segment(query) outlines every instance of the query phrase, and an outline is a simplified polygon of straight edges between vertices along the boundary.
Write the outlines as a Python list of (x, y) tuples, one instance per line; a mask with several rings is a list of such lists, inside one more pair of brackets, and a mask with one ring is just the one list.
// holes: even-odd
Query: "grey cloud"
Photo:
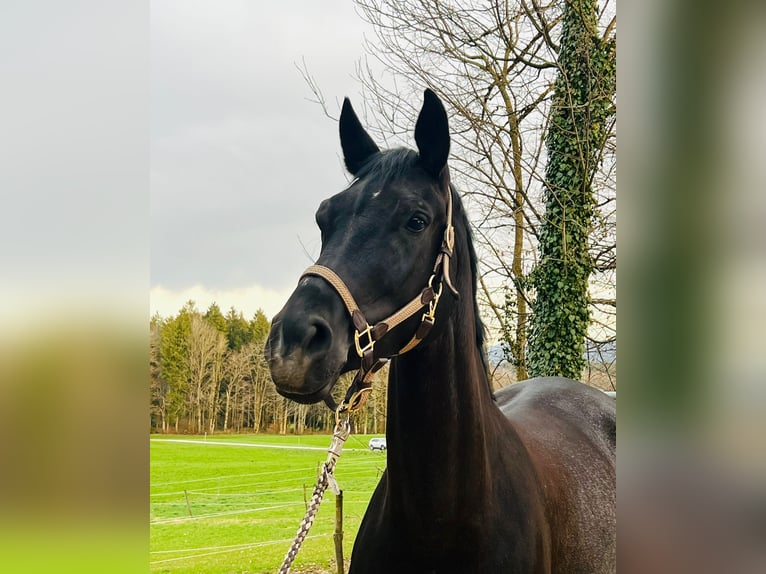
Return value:
[(362, 34), (365, 26), (348, 2), (303, 2), (284, 5), (238, 2), (195, 5), (185, 2), (159, 2), (152, 6), (152, 178), (151, 199), (152, 283), (176, 290), (195, 283), (222, 290), (256, 283), (278, 289), (295, 280), (302, 269), (310, 263), (302, 245), (314, 256), (318, 253), (318, 234), (312, 216), (321, 199), (341, 190), (346, 181), (339, 155), (336, 124), (325, 116), (319, 106), (308, 101), (312, 94), (294, 65), (304, 57), (330, 101), (359, 90), (351, 76), (362, 53)]

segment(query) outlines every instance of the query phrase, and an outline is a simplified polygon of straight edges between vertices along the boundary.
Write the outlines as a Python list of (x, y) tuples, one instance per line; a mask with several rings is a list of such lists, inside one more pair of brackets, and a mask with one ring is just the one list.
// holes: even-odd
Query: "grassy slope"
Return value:
[[(151, 435), (150, 560), (152, 572), (184, 573), (188, 572), (261, 574), (276, 572), (305, 512), (304, 493), (310, 498), (319, 466), (325, 459), (330, 437), (326, 435), (298, 436), (236, 435), (201, 437)], [(367, 451), (368, 435), (351, 436), (337, 465), (336, 476), (344, 494), (344, 554), (348, 560), (356, 532), (373, 490), (385, 465), (385, 454)], [(333, 534), (335, 514), (335, 496), (328, 491), (309, 536), (296, 560), (295, 570), (311, 565), (330, 567), (334, 558)], [(316, 447), (321, 450), (279, 449), (253, 445)], [(163, 439), (199, 441), (194, 443), (164, 442)], [(186, 496), (193, 516), (189, 517)]]

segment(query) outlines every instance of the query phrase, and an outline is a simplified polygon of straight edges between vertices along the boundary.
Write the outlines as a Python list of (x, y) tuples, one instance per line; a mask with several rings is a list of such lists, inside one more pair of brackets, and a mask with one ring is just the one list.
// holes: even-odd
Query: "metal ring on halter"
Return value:
[(336, 425), (339, 424), (341, 414), (346, 414), (345, 420), (348, 421), (351, 413), (352, 414), (357, 411), (365, 405), (368, 397), (372, 390), (372, 386), (367, 386), (358, 390), (350, 397), (339, 405), (335, 411), (336, 417)]

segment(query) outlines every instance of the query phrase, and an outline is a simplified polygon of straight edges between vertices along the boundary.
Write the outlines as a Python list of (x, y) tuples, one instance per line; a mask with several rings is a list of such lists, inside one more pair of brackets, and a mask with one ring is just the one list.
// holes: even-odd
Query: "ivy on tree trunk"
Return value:
[(527, 364), (531, 376), (559, 375), (579, 379), (586, 364), (585, 339), (589, 323), (588, 280), (592, 270), (592, 261), (589, 251), (589, 236), (595, 211), (595, 203), (592, 184), (607, 134), (606, 123), (614, 112), (613, 101), (616, 75), (615, 40), (605, 41), (598, 35), (596, 0), (566, 0), (565, 4), (556, 81), (546, 142), (548, 153), (545, 182), (545, 218), (539, 234), (539, 263), (532, 273), (530, 281), (536, 292), (530, 331)]

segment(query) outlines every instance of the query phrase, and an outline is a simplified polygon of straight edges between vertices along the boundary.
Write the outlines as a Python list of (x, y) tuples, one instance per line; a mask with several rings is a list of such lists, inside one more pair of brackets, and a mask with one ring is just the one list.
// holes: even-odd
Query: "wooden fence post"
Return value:
[(342, 542), (343, 536), (343, 492), (342, 489), (336, 497), (336, 506), (335, 531), (333, 537), (335, 545), (335, 551), (338, 574), (344, 574), (344, 563)]

